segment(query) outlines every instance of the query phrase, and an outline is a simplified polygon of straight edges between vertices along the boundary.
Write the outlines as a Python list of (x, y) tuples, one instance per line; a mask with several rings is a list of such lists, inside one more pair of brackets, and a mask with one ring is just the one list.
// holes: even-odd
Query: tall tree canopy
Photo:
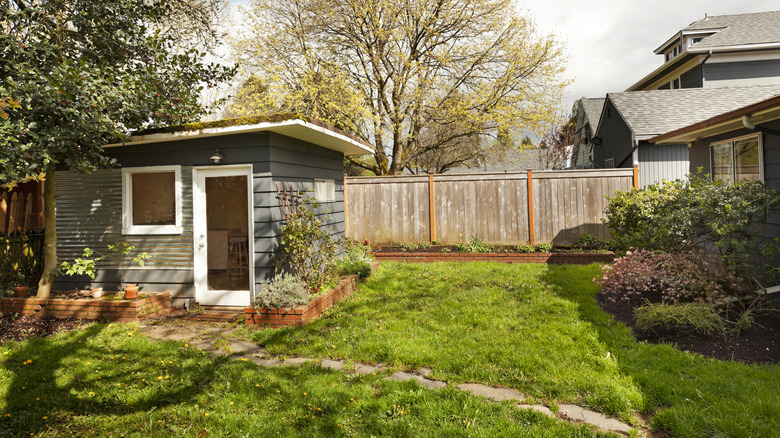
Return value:
[(188, 13), (180, 9), (184, 4), (199, 5), (197, 0), (158, 1), (153, 0), (0, 0), (0, 99), (18, 103), (4, 111), (8, 116), (0, 120), (0, 183), (12, 183), (32, 174), (46, 173), (46, 270), (39, 289), (39, 295), (47, 295), (50, 282), (48, 271), (56, 265), (53, 203), (55, 168), (67, 168), (86, 172), (111, 164), (101, 146), (123, 140), (128, 130), (197, 120), (204, 110), (199, 103), (199, 93), (203, 86), (212, 86), (231, 77), (234, 69), (203, 63), (203, 54), (193, 49), (183, 50), (177, 49), (182, 34), (170, 31), (166, 18), (174, 16), (184, 20)]
[(257, 75), (242, 90), (262, 85), (263, 94), (253, 100), (241, 98), (228, 109), (240, 115), (282, 110), (300, 111), (349, 131), (376, 145), (375, 160), (353, 162), (378, 174), (396, 174), (425, 162), (439, 171), (477, 157), (498, 142), (499, 133), (511, 136), (534, 127), (553, 116), (565, 81), (560, 78), (563, 70), (562, 48), (551, 35), (539, 35), (531, 20), (518, 14), (514, 0), (252, 0), (248, 12), (249, 31), (235, 41), (235, 52), (247, 71)]

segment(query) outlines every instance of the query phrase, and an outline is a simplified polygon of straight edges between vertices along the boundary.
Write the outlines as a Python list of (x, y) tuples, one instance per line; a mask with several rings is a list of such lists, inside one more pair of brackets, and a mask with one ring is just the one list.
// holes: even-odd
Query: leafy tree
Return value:
[(94, 1), (90, 0), (17, 0), (0, 4), (0, 98), (18, 100), (19, 106), (0, 122), (0, 183), (16, 181), (31, 175), (45, 175), (46, 259), (43, 276), (39, 284), (39, 296), (48, 296), (52, 278), (50, 271), (56, 268), (56, 240), (54, 211), (55, 169), (65, 168), (85, 172), (111, 165), (112, 161), (104, 153), (102, 145), (125, 140), (128, 130), (197, 120), (204, 111), (199, 102), (199, 93), (203, 86), (212, 86), (231, 77), (234, 69), (204, 64), (203, 55), (195, 50), (177, 50), (171, 33), (165, 32), (167, 18), (177, 13), (173, 6), (184, 2), (133, 0)]
[(542, 169), (560, 169), (564, 166), (573, 146), (576, 136), (576, 124), (569, 120), (559, 124), (549, 124), (550, 128), (545, 133), (542, 138), (540, 143), (539, 164)]
[(499, 133), (514, 133), (538, 126), (538, 122), (551, 118), (565, 82), (559, 77), (563, 70), (562, 48), (551, 35), (538, 35), (531, 20), (516, 13), (516, 4), (510, 0), (252, 0), (248, 12), (251, 31), (236, 40), (234, 52), (247, 69), (260, 77), (269, 91), (262, 104), (246, 110), (259, 113), (281, 109), (301, 112), (357, 135), (375, 146), (374, 160), (367, 162), (355, 159), (352, 163), (380, 175), (400, 173), (404, 169), (423, 165), (441, 170), (477, 156), (495, 145)]

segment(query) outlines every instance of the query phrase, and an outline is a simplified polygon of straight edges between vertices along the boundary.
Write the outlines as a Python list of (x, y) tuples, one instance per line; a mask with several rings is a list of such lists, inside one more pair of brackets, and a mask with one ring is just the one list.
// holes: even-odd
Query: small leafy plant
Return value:
[(534, 246), (530, 245), (520, 245), (515, 248), (518, 253), (531, 253), (535, 252), (536, 248)]
[[(125, 242), (119, 242), (121, 243), (107, 245), (109, 249), (118, 255), (120, 263), (120, 290), (125, 287), (125, 275), (126, 265), (131, 252), (135, 249), (135, 246)], [(143, 252), (129, 259), (130, 263), (143, 267), (145, 263), (151, 256), (147, 252)], [(94, 275), (92, 277), (94, 280)]]
[(540, 243), (536, 245), (536, 250), (539, 252), (548, 253), (552, 251), (553, 245), (550, 243), (543, 242), (545, 243)]
[(373, 261), (372, 257), (368, 254), (368, 248), (356, 245), (348, 248), (345, 255), (338, 263), (339, 271), (341, 275), (357, 275), (361, 278), (367, 278), (371, 273), (371, 264)]
[[(97, 263), (105, 257), (103, 254), (94, 251), (90, 248), (83, 248), (82, 257), (76, 258), (72, 263), (64, 262), (58, 268), (56, 274), (62, 274), (70, 276), (79, 275), (85, 275), (94, 280), (96, 276), (97, 267)], [(125, 284), (125, 266), (131, 253), (136, 247), (125, 242), (108, 245), (108, 249), (118, 254), (120, 265), (120, 289), (124, 288)], [(144, 266), (145, 261), (152, 257), (147, 252), (143, 252), (130, 259), (129, 262), (138, 266)]]
[(483, 253), (492, 252), (494, 248), (493, 244), (483, 241), (479, 235), (472, 235), (467, 242), (460, 243), (456, 243), (456, 248), (458, 252), (477, 253)]
[(291, 274), (284, 272), (278, 275), (270, 282), (262, 286), (258, 292), (254, 302), (255, 307), (262, 308), (278, 308), (293, 307), (307, 303), (310, 296), (305, 284), (302, 280)]
[(706, 303), (686, 303), (678, 304), (656, 303), (647, 303), (635, 309), (636, 325), (640, 330), (653, 333), (686, 332), (704, 335), (725, 335), (728, 328), (725, 319), (721, 317), (713, 307)]
[(607, 246), (607, 243), (595, 236), (589, 233), (585, 232), (580, 235), (574, 243), (578, 246), (589, 248), (603, 248)]

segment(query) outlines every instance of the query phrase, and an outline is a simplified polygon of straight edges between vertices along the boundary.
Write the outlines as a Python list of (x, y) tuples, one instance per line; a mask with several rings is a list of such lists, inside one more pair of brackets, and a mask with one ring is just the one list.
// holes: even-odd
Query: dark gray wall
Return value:
[[(704, 173), (711, 173), (710, 145), (722, 141), (755, 133), (756, 132), (744, 128), (720, 135), (701, 139), (695, 142), (690, 151), (690, 172), (695, 174), (698, 168), (702, 169)], [(780, 190), (780, 136), (774, 134), (762, 133), (764, 169), (764, 178), (768, 186)], [(780, 237), (780, 214), (776, 214), (769, 219), (766, 229), (766, 235), (773, 238)], [(760, 125), (780, 131), (780, 119)]]
[[(85, 175), (59, 171), (57, 221), (59, 260), (71, 260), (78, 256), (84, 247), (104, 250), (108, 243), (126, 241), (136, 246), (138, 251), (147, 251), (152, 257), (145, 268), (127, 270), (126, 281), (144, 284), (148, 290), (173, 290), (175, 298), (194, 297), (192, 214), (192, 166), (213, 166), (209, 159), (218, 147), (224, 158), (222, 165), (251, 163), (253, 167), (255, 274), (256, 284), (265, 281), (273, 274), (273, 252), (278, 244), (279, 228), (283, 215), (277, 196), (276, 183), (292, 183), (296, 189), (313, 190), (313, 179), (333, 179), (336, 186), (336, 201), (324, 204), (321, 215), (333, 228), (335, 235), (344, 236), (343, 154), (275, 133), (261, 132), (182, 140), (169, 142), (108, 148), (105, 152), (118, 160), (119, 166), (132, 167), (167, 165), (181, 165), (183, 193), (183, 233), (179, 236), (121, 236), (121, 169), (112, 169)], [(60, 277), (55, 288), (68, 288), (93, 286), (116, 287), (119, 281), (118, 266), (106, 258), (99, 267), (97, 278), (93, 282), (88, 278)]]
[(764, 60), (739, 62), (707, 63), (704, 65), (703, 76), (705, 82), (724, 81), (743, 79), (755, 79), (777, 77), (780, 81), (780, 59), (774, 59), (772, 60)]
[[(607, 99), (597, 135), (601, 140), (601, 144), (594, 146), (593, 150), (595, 165), (597, 169), (605, 166), (605, 160), (611, 158), (615, 158), (615, 167), (633, 167), (633, 162), (630, 157), (633, 146), (632, 141), (632, 132), (628, 125), (616, 109), (611, 101)], [(624, 161), (622, 166), (619, 165)]]
[(681, 88), (702, 88), (702, 69), (700, 65), (698, 65), (692, 69), (681, 75)]

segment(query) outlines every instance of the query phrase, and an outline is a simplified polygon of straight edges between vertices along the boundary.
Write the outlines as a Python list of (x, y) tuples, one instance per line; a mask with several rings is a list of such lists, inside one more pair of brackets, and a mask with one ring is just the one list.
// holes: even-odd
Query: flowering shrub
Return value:
[(602, 277), (594, 279), (602, 287), (602, 291), (613, 301), (618, 300), (638, 304), (646, 301), (671, 303), (684, 302), (704, 302), (711, 303), (727, 295), (744, 294), (749, 289), (743, 281), (725, 269), (720, 257), (703, 250), (695, 250), (672, 253), (668, 252), (653, 252), (644, 250), (628, 251), (625, 256), (617, 259), (613, 264), (604, 266)]

